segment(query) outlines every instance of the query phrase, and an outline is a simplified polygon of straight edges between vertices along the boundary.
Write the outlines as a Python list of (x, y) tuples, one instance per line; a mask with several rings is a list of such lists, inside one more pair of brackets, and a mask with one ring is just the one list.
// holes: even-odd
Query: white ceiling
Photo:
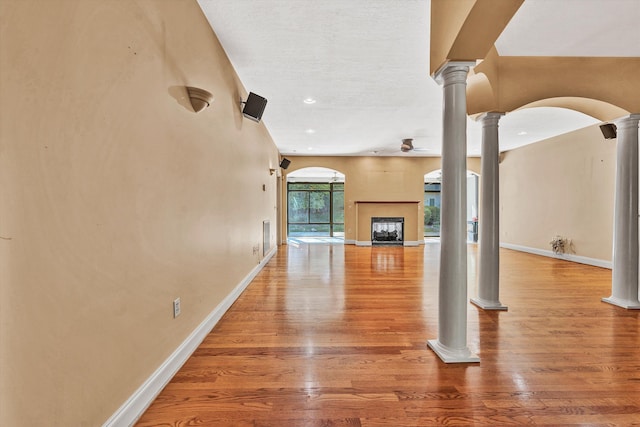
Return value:
[[(429, 75), (430, 0), (328, 0), (318, 1), (282, 0), (198, 0), (246, 89), (267, 98), (268, 103), (262, 119), (282, 155), (350, 155), (439, 156), (441, 147), (442, 90)], [(640, 56), (640, 0), (526, 0), (495, 45), (501, 55), (523, 55)], [(507, 114), (500, 122), (500, 146), (503, 151), (597, 123), (595, 119), (573, 111), (554, 108), (534, 108)], [(480, 153), (481, 130), (479, 124), (468, 121), (468, 154), (475, 157)], [(402, 138), (414, 138), (415, 151), (403, 154), (399, 149)], [(307, 97), (316, 101), (312, 104), (305, 104)]]
[(640, 1), (636, 0), (526, 0), (497, 41), (495, 46), (501, 56), (555, 56), (636, 57), (640, 56)]

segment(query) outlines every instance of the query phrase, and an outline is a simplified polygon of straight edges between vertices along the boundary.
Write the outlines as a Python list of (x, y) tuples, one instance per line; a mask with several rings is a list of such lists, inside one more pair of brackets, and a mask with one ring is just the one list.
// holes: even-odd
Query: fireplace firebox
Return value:
[(371, 236), (372, 245), (404, 245), (404, 217), (371, 217)]

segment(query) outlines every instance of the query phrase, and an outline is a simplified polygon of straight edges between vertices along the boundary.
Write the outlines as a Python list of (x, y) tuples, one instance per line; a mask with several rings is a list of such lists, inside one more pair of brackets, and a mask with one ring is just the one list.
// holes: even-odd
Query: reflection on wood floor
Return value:
[[(640, 357), (639, 314), (601, 302), (611, 291), (611, 270), (501, 249), (501, 302), (509, 307), (507, 312), (485, 311), (468, 304), (468, 348), (482, 359), (480, 364), (444, 364), (426, 345), (427, 339), (437, 338), (437, 297), (439, 244), (416, 247), (363, 247), (315, 244), (283, 247), (256, 278), (139, 421), (139, 426), (256, 426), (273, 427), (304, 426), (381, 426), (404, 427), (454, 425), (640, 425)], [(476, 245), (468, 246), (469, 296), (475, 296)]]

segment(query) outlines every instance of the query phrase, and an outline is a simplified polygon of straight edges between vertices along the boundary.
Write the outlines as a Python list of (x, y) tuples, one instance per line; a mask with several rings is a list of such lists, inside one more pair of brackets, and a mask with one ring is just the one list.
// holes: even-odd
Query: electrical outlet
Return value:
[(174, 318), (178, 317), (181, 313), (181, 302), (180, 298), (178, 298), (173, 301), (173, 312)]

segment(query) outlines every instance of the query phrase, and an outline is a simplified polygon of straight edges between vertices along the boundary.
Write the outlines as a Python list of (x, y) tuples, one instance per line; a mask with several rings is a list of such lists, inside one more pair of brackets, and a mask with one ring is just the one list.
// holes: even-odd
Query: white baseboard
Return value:
[[(424, 241), (420, 242), (421, 241), (404, 241), (402, 246), (419, 246), (420, 244), (424, 244)], [(372, 246), (372, 242), (370, 241), (354, 241), (356, 246)], [(345, 241), (346, 245), (347, 241)]]
[(119, 427), (132, 426), (142, 415), (161, 391), (198, 347), (213, 328), (240, 295), (277, 251), (277, 246), (270, 250), (263, 259), (205, 319), (189, 336), (134, 393), (103, 425), (103, 427)]
[(351, 244), (355, 245), (356, 243), (356, 241), (351, 239), (345, 239), (344, 242), (344, 244)]
[(555, 254), (553, 251), (523, 246), (514, 244), (501, 242), (500, 246), (504, 248), (548, 257), (590, 265), (605, 268), (612, 269), (612, 262), (608, 261), (570, 254)]

